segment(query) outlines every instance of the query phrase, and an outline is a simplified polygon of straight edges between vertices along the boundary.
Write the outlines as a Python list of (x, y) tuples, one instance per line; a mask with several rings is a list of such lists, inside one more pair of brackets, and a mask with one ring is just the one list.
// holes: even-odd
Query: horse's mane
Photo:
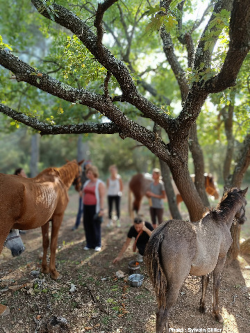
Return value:
[(67, 162), (64, 166), (63, 166), (59, 168), (55, 168), (58, 172), (61, 178), (65, 184), (67, 183), (71, 183), (72, 181), (72, 175), (74, 176), (76, 173), (76, 165), (78, 170), (78, 165), (76, 160), (75, 160)]
[(228, 210), (232, 210), (231, 209), (241, 198), (241, 196), (239, 192), (240, 190), (236, 187), (230, 189), (225, 192), (224, 193), (220, 201), (215, 209), (211, 209), (208, 215), (211, 215), (214, 220), (223, 219), (225, 219), (226, 218), (228, 214)]

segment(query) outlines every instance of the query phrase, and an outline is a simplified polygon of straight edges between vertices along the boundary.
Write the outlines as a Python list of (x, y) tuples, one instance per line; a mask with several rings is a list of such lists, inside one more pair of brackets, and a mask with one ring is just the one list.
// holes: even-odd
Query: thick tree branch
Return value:
[(163, 44), (163, 49), (169, 63), (173, 71), (179, 86), (181, 92), (182, 100), (183, 101), (184, 101), (187, 95), (189, 89), (187, 81), (185, 72), (180, 65), (180, 64), (174, 52), (174, 46), (172, 40), (171, 35), (166, 31), (165, 26), (161, 26), (160, 33)]
[(105, 123), (101, 124), (93, 123), (82, 124), (68, 125), (51, 125), (40, 121), (35, 118), (26, 115), (22, 113), (16, 111), (0, 103), (0, 112), (19, 122), (24, 124), (40, 132), (41, 135), (46, 135), (50, 134), (54, 135), (59, 134), (76, 134), (87, 133), (110, 134), (119, 133), (123, 131), (117, 126), (113, 123)]
[(102, 21), (104, 13), (116, 2), (119, 0), (107, 0), (103, 2), (105, 3), (98, 3), (98, 6), (96, 14), (96, 18), (94, 24), (94, 25), (97, 29), (97, 47), (101, 50), (102, 50), (101, 46), (102, 44), (103, 32)]
[[(124, 98), (130, 103), (140, 110), (145, 116), (151, 119), (167, 130), (171, 119), (157, 107), (145, 98), (138, 92), (135, 84), (127, 68), (123, 62), (115, 58), (107, 48), (102, 45), (98, 47), (97, 37), (83, 21), (72, 12), (61, 6), (53, 3), (53, 7), (56, 14), (54, 18), (57, 23), (71, 31), (78, 36), (78, 37), (87, 48), (104, 67), (112, 73), (117, 80), (123, 93)], [(40, 0), (31, 0), (41, 15), (51, 20), (50, 13)]]
[(243, 145), (243, 146), (239, 154), (236, 168), (235, 169), (232, 177), (231, 184), (232, 186), (236, 186), (240, 188), (243, 177), (247, 170), (250, 164), (250, 134), (248, 134), (245, 139)]
[[(216, 14), (220, 13), (223, 9), (230, 11), (231, 11), (233, 0), (218, 0), (215, 5), (214, 10), (207, 25), (206, 26), (200, 39), (196, 52), (194, 64), (194, 68), (198, 71), (201, 70), (201, 63), (205, 64), (204, 68), (209, 68), (211, 61), (211, 56), (215, 45), (219, 37), (217, 25), (213, 25), (211, 29), (210, 25), (211, 27), (211, 22), (216, 18)], [(213, 36), (213, 39), (209, 41), (209, 47), (206, 48), (206, 38), (207, 34), (211, 34), (211, 32), (217, 32), (217, 34)]]
[(229, 49), (225, 60), (222, 68), (219, 74), (214, 78), (206, 82), (205, 89), (209, 92), (213, 93), (221, 91), (231, 86), (235, 85), (236, 78), (244, 60), (250, 49), (250, 9), (249, 0), (234, 0), (230, 23), (230, 38)]

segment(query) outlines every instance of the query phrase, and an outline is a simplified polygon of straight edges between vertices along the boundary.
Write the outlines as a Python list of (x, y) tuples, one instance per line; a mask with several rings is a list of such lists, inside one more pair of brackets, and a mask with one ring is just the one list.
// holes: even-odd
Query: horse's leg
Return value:
[(185, 280), (186, 276), (184, 277), (183, 275), (183, 278), (179, 279), (175, 283), (172, 278), (169, 282), (168, 280), (167, 284), (168, 288), (165, 296), (166, 298), (166, 305), (165, 310), (162, 305), (159, 310), (156, 314), (156, 333), (161, 333), (165, 330), (164, 329), (168, 332), (169, 331), (168, 318), (170, 313), (172, 309), (175, 305), (176, 304), (179, 293), (180, 290)]
[(63, 217), (63, 214), (59, 214), (61, 215), (54, 215), (52, 223), (51, 241), (50, 250), (51, 254), (50, 259), (49, 269), (50, 273), (52, 279), (58, 279), (58, 278), (60, 275), (58, 271), (56, 270), (55, 263), (56, 252), (58, 237), (59, 229), (61, 225)]
[(226, 255), (224, 258), (219, 258), (216, 266), (213, 272), (213, 313), (215, 317), (215, 319), (219, 322), (223, 322), (223, 319), (219, 312), (219, 291), (221, 276), (221, 274), (223, 270), (226, 259)]
[(133, 215), (132, 202), (132, 192), (129, 186), (128, 191), (128, 207), (129, 215), (131, 219), (133, 218), (132, 213)]
[(200, 300), (200, 306), (199, 310), (201, 313), (205, 313), (206, 312), (205, 301), (206, 294), (207, 288), (209, 281), (209, 275), (204, 275), (206, 276), (202, 276), (202, 296)]
[(183, 200), (180, 194), (177, 194), (176, 197), (176, 201), (179, 212), (180, 210), (180, 204)]
[(49, 245), (49, 222), (46, 223), (46, 224), (41, 227), (42, 231), (43, 245), (43, 254), (42, 263), (42, 267), (41, 271), (46, 274), (49, 273), (49, 268), (47, 262), (47, 253)]

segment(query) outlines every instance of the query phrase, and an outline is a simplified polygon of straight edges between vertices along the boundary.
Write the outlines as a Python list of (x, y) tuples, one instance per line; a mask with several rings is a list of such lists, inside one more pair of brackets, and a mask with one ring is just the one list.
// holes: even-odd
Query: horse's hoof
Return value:
[(9, 314), (10, 314), (10, 310), (9, 307), (4, 305), (0, 304), (0, 318), (1, 316), (5, 316)]
[(47, 267), (43, 268), (42, 266), (41, 271), (42, 273), (47, 274), (49, 273), (49, 268)]
[(219, 314), (215, 314), (215, 320), (220, 323), (224, 323), (222, 322), (224, 321), (221, 315)]
[(51, 278), (54, 280), (59, 280), (63, 277), (57, 272), (55, 273), (50, 273)]

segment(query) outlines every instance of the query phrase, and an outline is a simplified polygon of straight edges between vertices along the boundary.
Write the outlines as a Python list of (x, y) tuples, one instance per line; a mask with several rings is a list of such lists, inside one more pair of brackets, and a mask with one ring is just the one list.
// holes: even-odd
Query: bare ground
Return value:
[[(112, 261), (118, 253), (125, 239), (130, 223), (128, 217), (126, 195), (122, 202), (122, 227), (110, 229), (106, 227), (107, 219), (103, 222), (102, 251), (98, 253), (92, 251), (84, 251), (85, 240), (82, 224), (77, 231), (70, 231), (74, 224), (78, 201), (78, 194), (71, 194), (69, 203), (59, 235), (57, 261), (57, 268), (61, 274), (61, 280), (53, 281), (48, 275), (41, 274), (34, 276), (34, 271), (39, 271), (41, 262), (38, 255), (42, 252), (41, 233), (40, 229), (30, 230), (22, 237), (27, 250), (18, 258), (13, 258), (5, 248), (0, 256), (0, 303), (8, 305), (11, 310), (11, 314), (0, 318), (0, 333), (57, 332), (124, 333), (148, 333), (155, 332), (155, 316), (156, 304), (154, 292), (142, 263), (141, 272), (145, 277), (142, 286), (138, 288), (130, 287), (127, 282), (128, 270), (128, 262), (135, 258), (132, 249), (128, 250), (119, 265), (113, 266)], [(177, 304), (171, 313), (170, 320), (170, 326), (174, 328), (173, 332), (193, 332), (213, 332), (244, 333), (249, 332), (250, 320), (250, 257), (239, 257), (239, 260), (224, 269), (220, 292), (220, 305), (224, 323), (216, 323), (212, 315), (211, 302), (212, 297), (211, 293), (212, 283), (209, 284), (207, 299), (207, 314), (200, 314), (198, 308), (201, 294), (200, 278), (189, 276), (182, 288), (179, 295)], [(124, 279), (117, 279), (115, 273), (120, 269), (126, 274)], [(145, 201), (142, 210), (148, 221), (148, 208)], [(59, 321), (65, 319), (65, 325), (61, 324), (61, 328), (57, 325)], [(75, 285), (76, 291), (70, 291)], [(168, 211), (165, 219), (169, 218)]]

